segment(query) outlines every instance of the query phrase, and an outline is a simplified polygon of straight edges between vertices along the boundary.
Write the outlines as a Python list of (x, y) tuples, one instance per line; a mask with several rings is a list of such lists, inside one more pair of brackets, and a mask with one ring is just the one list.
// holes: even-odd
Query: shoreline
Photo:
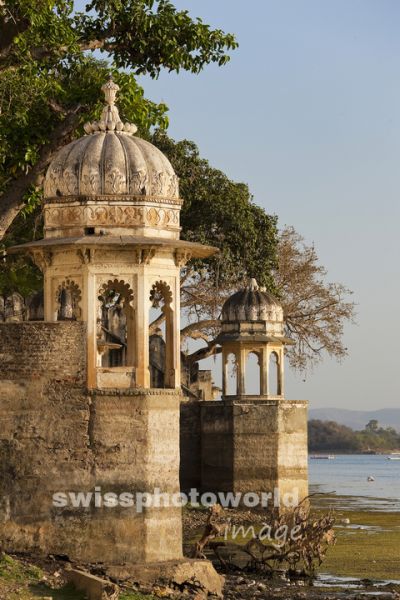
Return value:
[[(248, 571), (224, 572), (212, 551), (207, 551), (207, 556), (225, 577), (224, 600), (252, 600), (256, 598), (274, 600), (301, 599), (320, 600), (370, 599), (372, 595), (382, 600), (398, 600), (400, 587), (400, 515), (398, 511), (366, 510), (359, 506), (365, 498), (353, 496), (354, 504), (349, 506), (349, 496), (319, 495), (311, 498), (312, 509), (316, 517), (327, 513), (334, 500), (343, 504), (347, 508), (333, 508), (336, 520), (334, 527), (337, 538), (336, 546), (330, 547), (315, 580), (290, 580), (282, 573), (276, 573), (272, 579), (265, 573)], [(82, 600), (82, 596), (68, 587), (64, 588), (63, 571), (66, 563), (33, 555), (25, 556), (11, 555), (0, 560), (0, 598), (33, 600), (39, 596), (45, 596), (60, 600)], [(205, 508), (188, 508), (183, 511), (185, 555), (189, 554), (191, 549), (203, 532), (207, 514)], [(264, 511), (231, 509), (230, 515), (237, 523), (252, 523), (261, 528), (266, 515)], [(143, 590), (135, 587), (131, 590), (124, 589), (120, 600), (155, 600), (159, 596), (152, 590)], [(189, 596), (179, 595), (163, 595), (162, 597), (175, 599)], [(87, 565), (88, 570), (96, 572), (100, 566)], [(232, 550), (228, 544), (224, 551), (228, 553)], [(246, 543), (246, 539), (242, 538), (241, 542)]]

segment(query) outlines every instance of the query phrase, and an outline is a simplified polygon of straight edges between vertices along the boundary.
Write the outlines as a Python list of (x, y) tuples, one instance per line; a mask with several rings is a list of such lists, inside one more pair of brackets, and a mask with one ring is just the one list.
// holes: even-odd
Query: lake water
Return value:
[[(351, 508), (364, 508), (384, 510), (400, 511), (400, 460), (388, 460), (386, 455), (337, 455), (334, 460), (309, 459), (309, 471), (310, 493), (317, 492), (334, 492), (339, 496), (346, 496), (346, 499), (340, 498), (333, 504)], [(366, 481), (369, 476), (374, 478), (373, 482)]]

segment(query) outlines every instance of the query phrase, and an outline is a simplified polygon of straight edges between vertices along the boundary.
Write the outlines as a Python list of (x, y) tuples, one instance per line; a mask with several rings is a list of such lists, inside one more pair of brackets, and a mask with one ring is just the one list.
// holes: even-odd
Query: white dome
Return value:
[(279, 302), (269, 293), (265, 290), (259, 288), (255, 279), (252, 279), (249, 285), (243, 289), (233, 294), (224, 304), (222, 310), (222, 322), (250, 322), (259, 321), (283, 323), (283, 309)]
[(60, 150), (49, 166), (44, 183), (44, 195), (46, 199), (112, 196), (133, 196), (163, 198), (172, 200), (179, 198), (178, 180), (169, 161), (160, 150), (145, 140), (133, 136), (137, 129), (135, 125), (121, 122), (115, 102), (118, 86), (111, 79), (102, 88), (106, 98), (106, 103), (100, 121), (85, 124), (86, 136), (72, 142)]
[(169, 161), (160, 150), (148, 142), (124, 132), (111, 130), (94, 132), (70, 143), (62, 149), (52, 161), (47, 172), (44, 185), (45, 199), (65, 197), (112, 196), (149, 196), (170, 199), (179, 199), (178, 180)]

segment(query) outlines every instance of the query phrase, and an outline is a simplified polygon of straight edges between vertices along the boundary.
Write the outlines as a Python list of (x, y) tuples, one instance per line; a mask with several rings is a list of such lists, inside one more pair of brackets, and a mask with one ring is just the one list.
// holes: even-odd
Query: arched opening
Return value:
[(272, 352), (270, 355), (269, 360), (268, 394), (272, 396), (277, 396), (281, 394), (280, 387), (281, 389), (280, 382), (280, 371), (279, 358), (277, 352)]
[(238, 392), (237, 389), (238, 376), (237, 369), (237, 364), (236, 355), (233, 353), (229, 353), (226, 359), (225, 367), (225, 389), (224, 394), (227, 396), (236, 396)]
[(67, 279), (59, 285), (56, 293), (57, 317), (57, 321), (66, 320), (79, 320), (81, 316), (81, 310), (79, 304), (81, 300), (81, 292), (79, 286), (74, 281)]
[(260, 366), (259, 355), (255, 352), (250, 352), (247, 356), (246, 362), (245, 375), (245, 395), (260, 395)]
[(98, 299), (97, 334), (98, 364), (102, 367), (134, 366), (134, 351), (135, 331), (134, 310), (132, 305), (133, 299), (133, 292), (129, 285), (122, 280), (110, 280), (100, 288)]
[(153, 284), (150, 294), (150, 302), (151, 304), (149, 318), (150, 327), (149, 338), (149, 356), (150, 386), (153, 388), (175, 388), (175, 351), (174, 328), (174, 312), (172, 306), (172, 291), (166, 282), (159, 281)]

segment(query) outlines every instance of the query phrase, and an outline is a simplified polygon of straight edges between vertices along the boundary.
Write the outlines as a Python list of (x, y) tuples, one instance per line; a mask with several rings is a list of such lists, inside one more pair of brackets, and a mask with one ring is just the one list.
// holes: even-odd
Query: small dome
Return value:
[(257, 321), (274, 322), (283, 323), (283, 311), (282, 307), (276, 299), (262, 288), (259, 288), (255, 279), (252, 279), (247, 287), (235, 293), (224, 303), (222, 310), (222, 322), (253, 322)]
[(106, 104), (99, 122), (85, 124), (86, 135), (62, 148), (50, 164), (45, 178), (44, 189), (45, 199), (109, 196), (136, 197), (153, 197), (173, 200), (179, 198), (178, 179), (169, 161), (160, 150), (148, 142), (133, 136), (137, 129), (135, 125), (121, 122), (115, 102), (116, 94), (119, 88), (111, 79), (102, 89), (106, 97)]

